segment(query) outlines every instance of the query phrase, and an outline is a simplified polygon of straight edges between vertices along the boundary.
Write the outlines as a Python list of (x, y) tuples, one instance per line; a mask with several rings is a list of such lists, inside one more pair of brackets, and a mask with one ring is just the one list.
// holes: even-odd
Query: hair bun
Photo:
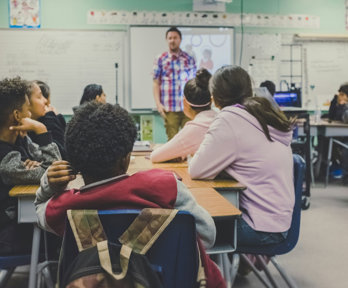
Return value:
[(209, 81), (212, 75), (211, 74), (207, 69), (203, 68), (201, 68), (196, 72), (196, 76), (195, 80), (198, 87), (202, 88), (200, 89), (206, 89), (207, 91), (208, 87)]

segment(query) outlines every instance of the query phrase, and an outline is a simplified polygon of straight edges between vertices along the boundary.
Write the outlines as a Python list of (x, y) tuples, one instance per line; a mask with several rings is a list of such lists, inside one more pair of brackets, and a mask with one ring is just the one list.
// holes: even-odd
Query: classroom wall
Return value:
[[(121, 10), (138, 11), (142, 10), (151, 11), (192, 11), (192, 0), (178, 0), (174, 1), (170, 0), (126, 0), (76, 0), (72, 1), (68, 0), (41, 0), (41, 28), (46, 29), (80, 29), (117, 30), (124, 29), (124, 26), (116, 25), (91, 25), (87, 24), (87, 13), (90, 9), (101, 10)], [(253, 32), (272, 33), (276, 32), (285, 33), (295, 33), (302, 32), (323, 34), (327, 33), (338, 34), (348, 34), (345, 28), (345, 0), (261, 0), (243, 0), (243, 7), (244, 13), (286, 14), (306, 14), (320, 16), (320, 29), (298, 29), (245, 27), (244, 32)], [(163, 123), (160, 117), (156, 113), (155, 117), (154, 138), (154, 142), (165, 142), (166, 138)], [(8, 0), (0, 0), (0, 28), (8, 28)], [(226, 4), (226, 12), (231, 13), (240, 13), (241, 9), (241, 0), (233, 0), (233, 2)], [(236, 27), (237, 33), (240, 29)]]

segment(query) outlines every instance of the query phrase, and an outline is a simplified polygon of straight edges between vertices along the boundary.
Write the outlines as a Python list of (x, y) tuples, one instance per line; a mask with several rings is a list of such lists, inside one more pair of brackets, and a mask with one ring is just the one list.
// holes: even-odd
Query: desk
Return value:
[[(338, 144), (347, 149), (348, 149), (347, 145), (336, 139), (333, 137), (348, 137), (348, 125), (338, 121), (330, 121), (322, 119), (318, 122), (315, 122), (313, 117), (312, 119), (311, 117), (310, 122), (311, 131), (310, 129), (311, 136), (321, 136), (329, 139), (329, 144), (327, 154), (326, 165), (325, 186), (329, 185), (328, 184), (329, 178), (329, 172), (331, 160), (332, 152), (332, 145), (334, 142)], [(303, 135), (303, 128), (299, 125), (299, 135)]]
[[(234, 225), (235, 219), (241, 215), (241, 211), (229, 202), (234, 202), (238, 207), (238, 192), (246, 188), (234, 180), (221, 180), (211, 181), (191, 180), (188, 174), (187, 167), (187, 163), (168, 163), (152, 164), (150, 160), (146, 159), (145, 156), (137, 156), (130, 166), (128, 172), (130, 174), (140, 171), (155, 168), (159, 168), (173, 171), (182, 177), (184, 183), (187, 185), (199, 204), (207, 210), (213, 218), (217, 228), (217, 238), (215, 247), (207, 252), (211, 254), (217, 254), (233, 252), (236, 247), (236, 225)], [(18, 197), (18, 223), (34, 223), (34, 231), (32, 251), (32, 256), (29, 279), (29, 287), (32, 288), (36, 287), (36, 279), (40, 240), (40, 228), (36, 225), (37, 221), (34, 204), (33, 203), (38, 185), (19, 185), (10, 190), (9, 196)], [(226, 265), (227, 257), (223, 258), (220, 254), (220, 264), (223, 268), (225, 277), (229, 280), (229, 270)], [(79, 188), (83, 183), (82, 177), (79, 177), (69, 184), (69, 188)], [(221, 192), (229, 194), (229, 198), (221, 195), (213, 188), (219, 188), (230, 189)]]

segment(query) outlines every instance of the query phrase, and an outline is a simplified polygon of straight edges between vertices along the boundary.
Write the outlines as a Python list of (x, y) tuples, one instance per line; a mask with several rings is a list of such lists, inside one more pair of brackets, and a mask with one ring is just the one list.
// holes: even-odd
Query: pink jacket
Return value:
[(152, 152), (150, 157), (152, 162), (162, 162), (170, 160), (176, 158), (180, 157), (184, 158), (195, 153), (198, 149), (210, 125), (214, 119), (217, 113), (213, 110), (207, 110), (199, 113), (193, 120), (186, 123), (183, 129), (168, 142), (162, 146), (156, 149)]
[(292, 132), (282, 132), (268, 126), (273, 143), (267, 139), (258, 121), (244, 109), (238, 107), (230, 106), (221, 110), (210, 127), (199, 149), (191, 161), (189, 167), (189, 172), (192, 178), (205, 179), (213, 179), (223, 170), (248, 188), (240, 194), (240, 208), (243, 213), (242, 217), (254, 230), (267, 232), (286, 232), (290, 227), (294, 202), (293, 171), (293, 161), (291, 147)]

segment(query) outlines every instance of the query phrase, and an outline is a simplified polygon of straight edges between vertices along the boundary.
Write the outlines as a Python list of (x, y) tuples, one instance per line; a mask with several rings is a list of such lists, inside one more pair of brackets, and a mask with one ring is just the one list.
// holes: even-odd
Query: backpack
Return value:
[[(155, 288), (164, 287), (161, 278), (161, 267), (151, 265), (145, 254), (150, 249), (157, 239), (175, 217), (177, 210), (163, 209), (153, 209), (147, 208), (142, 210), (125, 232), (118, 239), (121, 244), (108, 240), (98, 215), (97, 210), (68, 210), (67, 212), (69, 223), (75, 239), (79, 252), (73, 260), (58, 281), (58, 287), (81, 287), (85, 288), (100, 287), (118, 287)], [(197, 278), (201, 284), (205, 283), (204, 278), (204, 270), (200, 264), (199, 266)], [(62, 260), (62, 252), (60, 260)]]

